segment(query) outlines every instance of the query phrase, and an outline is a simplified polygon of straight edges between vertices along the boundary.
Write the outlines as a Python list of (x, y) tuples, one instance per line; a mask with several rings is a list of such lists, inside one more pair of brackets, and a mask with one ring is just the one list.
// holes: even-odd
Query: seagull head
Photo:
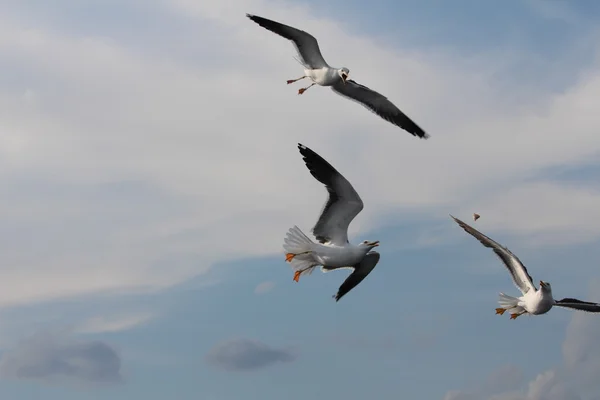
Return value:
[(345, 84), (350, 72), (349, 69), (344, 67), (338, 70), (338, 73), (341, 78), (343, 83)]
[(551, 290), (551, 284), (549, 282), (545, 282), (540, 280), (540, 287), (542, 291), (550, 292)]
[(359, 246), (363, 247), (367, 247), (368, 249), (369, 250), (375, 247), (379, 246), (379, 241), (375, 241), (371, 242), (371, 241), (366, 240), (359, 244)]

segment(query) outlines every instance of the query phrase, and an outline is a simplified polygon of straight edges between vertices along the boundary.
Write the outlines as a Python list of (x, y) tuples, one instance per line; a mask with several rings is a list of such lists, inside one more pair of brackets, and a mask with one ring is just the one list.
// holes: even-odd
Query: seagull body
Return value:
[[(348, 243), (345, 245), (339, 245), (329, 242), (325, 244), (312, 242), (312, 240), (307, 237), (311, 242), (309, 246), (310, 250), (310, 258), (308, 255), (304, 258), (309, 258), (313, 260), (315, 266), (320, 265), (325, 266), (329, 269), (345, 268), (349, 265), (353, 265), (361, 261), (369, 249), (364, 246)], [(299, 236), (300, 233), (304, 233), (295, 225), (293, 229), (291, 227), (289, 236)], [(298, 254), (294, 255), (289, 253), (285, 256), (294, 259)], [(310, 271), (304, 272), (308, 275)]]
[(496, 314), (503, 315), (507, 310), (511, 315), (511, 319), (515, 319), (519, 316), (524, 314), (537, 315), (545, 314), (554, 306), (569, 308), (584, 311), (597, 313), (600, 312), (600, 304), (597, 303), (587, 302), (571, 298), (565, 298), (561, 300), (554, 300), (552, 293), (551, 283), (539, 280), (540, 286), (539, 291), (535, 286), (531, 277), (522, 262), (509, 250), (469, 225), (451, 215), (455, 222), (467, 232), (478, 240), (486, 247), (491, 248), (502, 261), (510, 273), (514, 283), (518, 289), (522, 292), (522, 296), (518, 297), (509, 296), (501, 292), (499, 301), (500, 307), (496, 309)]
[[(306, 77), (310, 78), (313, 82), (321, 86), (332, 86), (337, 83), (342, 81), (343, 78), (339, 74), (337, 69), (326, 67), (315, 69), (304, 69), (305, 78)], [(299, 94), (301, 94), (307, 89), (303, 89), (301, 93), (299, 89)]]
[(304, 66), (304, 75), (296, 79), (288, 80), (286, 83), (290, 84), (305, 78), (311, 79), (313, 83), (307, 87), (299, 89), (298, 94), (302, 94), (308, 89), (316, 84), (323, 86), (329, 86), (337, 94), (357, 102), (389, 122), (420, 138), (426, 139), (430, 136), (384, 96), (348, 78), (350, 72), (348, 68), (334, 68), (328, 65), (321, 54), (317, 40), (307, 32), (258, 16), (247, 14), (245, 15), (259, 25), (291, 41), (295, 46), (301, 60), (297, 60)]
[(323, 272), (327, 272), (338, 269), (349, 268), (354, 271), (339, 288), (338, 292), (334, 297), (337, 301), (365, 278), (372, 270), (380, 259), (379, 253), (370, 250), (379, 245), (379, 241), (370, 242), (366, 240), (357, 245), (349, 243), (347, 231), (350, 223), (363, 208), (363, 202), (350, 183), (332, 166), (319, 155), (302, 144), (297, 145), (310, 172), (316, 179), (325, 185), (329, 193), (329, 198), (313, 230), (318, 243), (313, 241), (296, 226), (290, 228), (285, 238), (283, 247), (286, 252), (286, 261), (291, 263), (292, 269), (295, 270), (294, 280), (298, 282), (301, 275), (310, 275), (315, 268), (320, 265)]

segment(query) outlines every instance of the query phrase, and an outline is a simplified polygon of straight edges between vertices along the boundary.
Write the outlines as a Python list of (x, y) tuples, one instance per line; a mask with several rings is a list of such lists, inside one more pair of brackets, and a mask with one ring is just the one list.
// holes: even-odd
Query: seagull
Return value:
[(328, 199), (312, 232), (319, 243), (314, 242), (296, 226), (290, 228), (285, 238), (283, 247), (286, 253), (286, 261), (290, 263), (295, 272), (294, 281), (298, 282), (301, 275), (310, 275), (316, 266), (320, 265), (323, 272), (346, 268), (352, 269), (353, 273), (343, 282), (334, 298), (338, 301), (347, 293), (361, 282), (374, 268), (380, 259), (380, 253), (371, 250), (379, 245), (379, 241), (370, 241), (366, 240), (356, 245), (349, 243), (347, 230), (350, 223), (359, 213), (363, 208), (363, 202), (353, 187), (333, 166), (312, 150), (302, 144), (298, 144), (298, 148), (311, 174), (320, 182), (324, 184), (329, 194)]
[(317, 40), (309, 33), (275, 21), (251, 14), (246, 14), (247, 17), (259, 25), (293, 42), (300, 57), (299, 61), (305, 68), (304, 75), (296, 79), (287, 80), (287, 85), (305, 78), (310, 78), (313, 83), (307, 87), (299, 89), (298, 94), (302, 94), (311, 87), (317, 84), (321, 86), (330, 86), (333, 91), (342, 96), (358, 102), (368, 109), (389, 122), (422, 139), (426, 139), (430, 136), (384, 96), (348, 78), (350, 72), (348, 68), (334, 68), (329, 66), (321, 54)]
[(589, 312), (596, 313), (600, 312), (600, 304), (596, 303), (583, 301), (572, 298), (564, 298), (560, 300), (554, 300), (552, 293), (551, 283), (539, 280), (540, 290), (536, 289), (532, 279), (524, 265), (511, 251), (462, 221), (450, 215), (465, 231), (477, 239), (486, 247), (491, 248), (502, 261), (510, 273), (514, 283), (521, 292), (523, 296), (517, 298), (500, 293), (500, 297), (499, 302), (501, 307), (496, 309), (496, 314), (502, 315), (508, 310), (511, 315), (510, 319), (515, 319), (523, 314), (538, 315), (545, 314), (554, 306), (569, 308)]

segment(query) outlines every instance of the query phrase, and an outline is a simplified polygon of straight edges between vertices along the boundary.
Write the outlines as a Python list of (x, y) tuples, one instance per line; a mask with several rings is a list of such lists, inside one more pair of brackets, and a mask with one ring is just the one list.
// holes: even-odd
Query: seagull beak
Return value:
[(346, 74), (342, 74), (341, 77), (344, 84), (346, 84), (347, 76)]
[(541, 287), (545, 287), (545, 283), (542, 281), (540, 281), (540, 285)]
[(376, 247), (379, 246), (379, 241), (374, 241), (376, 242), (369, 243), (369, 247), (370, 246)]

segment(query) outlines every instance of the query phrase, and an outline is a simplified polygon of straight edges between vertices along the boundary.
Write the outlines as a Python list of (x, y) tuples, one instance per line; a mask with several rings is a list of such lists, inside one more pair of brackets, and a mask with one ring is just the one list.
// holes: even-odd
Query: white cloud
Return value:
[[(467, 61), (442, 53), (427, 53), (389, 48), (355, 32), (338, 21), (315, 17), (309, 6), (257, 1), (203, 2), (181, 0), (164, 3), (164, 18), (202, 21), (186, 27), (200, 54), (163, 54), (161, 48), (135, 48), (116, 34), (109, 37), (80, 36), (49, 20), (34, 24), (0, 5), (0, 66), (11, 79), (0, 79), (0, 186), (5, 191), (0, 216), (0, 234), (11, 239), (0, 260), (1, 306), (107, 291), (158, 290), (205, 272), (213, 262), (241, 257), (280, 253), (284, 234), (295, 223), (308, 231), (325, 199), (325, 191), (307, 172), (295, 147), (299, 141), (328, 159), (354, 183), (367, 207), (351, 227), (351, 234), (375, 227), (391, 212), (422, 212), (441, 219), (467, 201), (482, 204), (483, 199), (500, 198), (549, 166), (577, 164), (592, 160), (600, 148), (600, 116), (593, 107), (600, 90), (598, 64), (591, 65), (565, 92), (521, 97), (521, 83), (501, 75), (511, 60), (488, 54)], [(291, 44), (245, 19), (245, 11), (281, 20), (316, 34), (330, 63), (349, 66), (354, 79), (386, 94), (433, 136), (428, 142), (415, 139), (353, 103), (317, 86), (301, 96), (284, 81), (300, 73)], [(536, 227), (536, 233), (557, 229), (599, 236), (578, 218), (551, 220), (559, 202), (530, 215), (513, 213), (517, 232), (528, 226)], [(563, 208), (594, 213), (593, 199), (577, 188), (563, 187)], [(493, 221), (494, 213), (483, 208), (484, 220)], [(526, 54), (516, 54), (519, 62), (527, 62)], [(27, 5), (11, 3), (25, 11)]]
[[(451, 390), (446, 393), (444, 400), (469, 400), (473, 399), (486, 400), (579, 400), (597, 398), (600, 388), (597, 377), (600, 372), (600, 349), (597, 345), (597, 338), (600, 333), (600, 321), (592, 314), (573, 311), (573, 317), (566, 330), (566, 335), (563, 344), (563, 365), (540, 373), (524, 387), (521, 384), (522, 376), (519, 370), (514, 367), (504, 368), (491, 375), (487, 382), (479, 387), (463, 390)], [(600, 293), (592, 283), (591, 299), (598, 298)]]
[(600, 191), (587, 182), (583, 184), (563, 183), (540, 180), (536, 181), (505, 185), (506, 191), (481, 196), (475, 201), (469, 201), (461, 208), (460, 215), (464, 215), (476, 209), (482, 217), (477, 222), (478, 228), (489, 232), (502, 231), (520, 235), (520, 240), (532, 245), (544, 246), (549, 244), (564, 245), (597, 241), (600, 234), (600, 228), (596, 222), (600, 217), (600, 211), (596, 206), (600, 201)]

